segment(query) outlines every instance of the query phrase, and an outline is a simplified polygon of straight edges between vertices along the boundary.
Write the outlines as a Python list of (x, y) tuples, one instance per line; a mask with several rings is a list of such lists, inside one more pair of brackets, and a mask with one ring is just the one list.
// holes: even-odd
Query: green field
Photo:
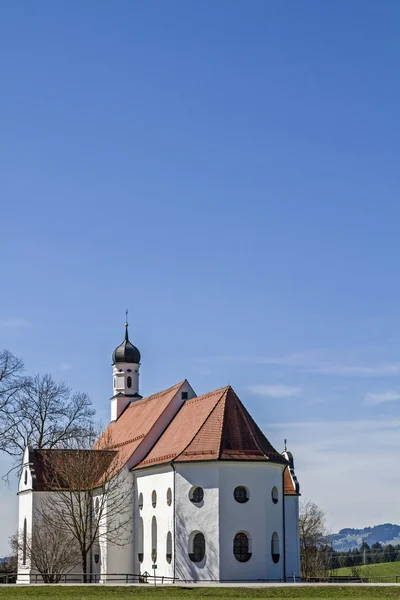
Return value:
[(235, 599), (278, 599), (327, 600), (332, 599), (373, 600), (381, 598), (400, 598), (400, 586), (384, 587), (365, 587), (358, 585), (349, 585), (330, 587), (297, 587), (291, 586), (276, 588), (230, 588), (212, 587), (208, 588), (184, 587), (165, 588), (141, 587), (105, 587), (101, 586), (91, 587), (58, 587), (54, 586), (18, 588), (11, 586), (0, 588), (0, 598), (6, 600), (51, 600), (56, 599), (77, 600), (193, 600), (206, 598), (210, 600)]
[[(400, 581), (400, 562), (391, 562), (389, 563), (381, 563), (362, 566), (359, 569), (359, 575), (362, 577), (366, 577), (371, 578), (373, 583), (381, 581), (381, 578), (385, 578), (385, 582), (396, 582), (396, 575), (399, 576), (399, 583)], [(351, 568), (341, 568), (334, 574), (343, 575), (347, 575), (351, 576), (353, 574)]]

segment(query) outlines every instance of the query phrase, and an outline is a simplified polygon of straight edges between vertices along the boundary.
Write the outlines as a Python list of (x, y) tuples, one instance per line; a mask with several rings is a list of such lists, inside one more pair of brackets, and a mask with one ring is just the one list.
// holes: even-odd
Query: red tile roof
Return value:
[(276, 451), (256, 424), (231, 387), (229, 386), (216, 391), (190, 400), (185, 403), (148, 454), (135, 468), (140, 468), (172, 461), (180, 462), (212, 460), (243, 460), (270, 461), (282, 464), (287, 464), (286, 460)]
[(100, 448), (106, 447), (110, 449), (114, 449), (118, 451), (118, 461), (120, 465), (125, 464), (133, 454), (169, 405), (185, 382), (185, 380), (177, 384), (166, 390), (155, 394), (147, 398), (130, 403), (117, 420), (108, 426), (97, 443), (95, 447)]
[(284, 474), (284, 494), (287, 495), (298, 495), (290, 473), (289, 468), (286, 468)]

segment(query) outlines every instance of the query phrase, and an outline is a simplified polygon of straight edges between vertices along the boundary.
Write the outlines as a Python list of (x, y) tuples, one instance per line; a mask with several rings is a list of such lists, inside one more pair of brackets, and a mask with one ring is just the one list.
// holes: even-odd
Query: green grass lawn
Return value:
[(193, 600), (205, 598), (209, 600), (234, 599), (238, 600), (254, 598), (267, 599), (291, 599), (316, 600), (320, 599), (327, 600), (332, 599), (373, 600), (381, 598), (400, 598), (400, 587), (371, 587), (351, 586), (347, 585), (334, 587), (298, 587), (272, 588), (219, 588), (215, 587), (205, 588), (187, 587), (183, 588), (177, 587), (172, 588), (136, 587), (109, 587), (105, 586), (87, 587), (59, 587), (55, 586), (39, 587), (19, 587), (11, 586), (0, 588), (0, 599), (9, 600), (55, 600), (64, 598), (70, 600), (182, 600)]
[[(360, 576), (368, 577), (372, 579), (377, 578), (375, 582), (379, 582), (379, 578), (386, 577), (385, 581), (394, 583), (396, 575), (400, 576), (400, 562), (392, 562), (388, 563), (382, 563), (367, 565), (361, 567), (359, 572)], [(337, 571), (337, 575), (352, 575), (352, 571), (351, 568), (342, 568)], [(399, 580), (400, 583), (400, 577)]]

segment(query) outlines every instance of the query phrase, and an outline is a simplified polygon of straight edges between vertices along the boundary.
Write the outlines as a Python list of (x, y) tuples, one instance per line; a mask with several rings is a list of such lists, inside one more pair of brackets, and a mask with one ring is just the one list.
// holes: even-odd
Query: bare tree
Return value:
[(22, 378), (17, 376), (21, 369), (21, 363), (7, 352), (0, 354), (0, 373), (4, 371), (9, 374), (4, 378), (3, 393), (0, 386), (0, 450), (9, 455), (14, 461), (14, 467), (7, 473), (6, 478), (12, 470), (19, 468), (22, 454), (28, 442), (37, 448), (65, 448), (75, 443), (87, 439), (93, 429), (93, 420), (94, 412), (91, 401), (87, 394), (78, 392), (74, 393), (65, 382), (57, 382), (48, 374)]
[(300, 503), (300, 514), (299, 519), (300, 541), (301, 575), (303, 579), (325, 575), (328, 568), (326, 547), (328, 539), (328, 535), (326, 525), (325, 512), (313, 502), (310, 499)]
[(6, 350), (0, 351), (0, 411), (6, 407), (13, 394), (19, 389), (23, 382), (22, 374), (24, 366), (22, 360), (16, 357)]
[(45, 482), (46, 488), (52, 491), (42, 503), (41, 516), (48, 526), (57, 531), (67, 530), (75, 540), (80, 550), (82, 572), (86, 583), (90, 553), (94, 545), (108, 543), (124, 547), (132, 541), (132, 508), (133, 494), (128, 472), (123, 469), (124, 463), (110, 442), (104, 435), (94, 450), (80, 449), (43, 451)]
[(31, 535), (25, 537), (23, 531), (19, 531), (10, 538), (10, 544), (13, 551), (21, 558), (30, 562), (33, 568), (37, 570), (41, 575), (45, 583), (55, 583), (59, 582), (61, 578), (61, 574), (67, 574), (75, 567), (80, 564), (80, 552), (75, 539), (67, 529), (58, 528), (56, 529), (50, 526), (40, 513), (35, 515)]

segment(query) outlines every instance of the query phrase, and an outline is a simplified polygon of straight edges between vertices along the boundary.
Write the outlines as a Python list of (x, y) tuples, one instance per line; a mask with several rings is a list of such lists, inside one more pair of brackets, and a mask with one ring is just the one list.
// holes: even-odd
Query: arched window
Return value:
[(271, 553), (274, 564), (279, 562), (280, 554), (280, 548), (279, 537), (277, 532), (274, 532), (271, 539)]
[(127, 379), (127, 388), (131, 388), (132, 386), (132, 380), (131, 376), (128, 376)]
[(189, 497), (192, 503), (196, 504), (200, 504), (203, 502), (204, 496), (204, 491), (202, 487), (196, 486), (191, 489), (189, 493)]
[(277, 487), (273, 487), (271, 493), (272, 500), (274, 504), (276, 504), (278, 503), (279, 495)]
[(153, 508), (155, 508), (157, 504), (157, 494), (155, 490), (153, 490), (152, 495), (152, 504)]
[(237, 486), (234, 491), (234, 496), (235, 500), (239, 503), (246, 503), (249, 499), (249, 493), (248, 489), (244, 486)]
[(250, 537), (248, 533), (243, 532), (239, 532), (234, 536), (233, 547), (233, 552), (235, 557), (237, 561), (242, 562), (247, 562), (251, 558), (250, 543)]
[(157, 558), (157, 521), (155, 516), (153, 516), (151, 526), (151, 531), (152, 547), (151, 556), (154, 563), (156, 562)]
[(26, 565), (27, 549), (27, 521), (25, 517), (24, 521), (23, 530), (23, 554), (22, 561), (23, 565)]
[(138, 537), (138, 558), (139, 562), (143, 563), (144, 553), (144, 535), (143, 518), (141, 517), (139, 518)]
[(172, 502), (172, 493), (171, 488), (168, 488), (167, 493), (167, 505), (170, 506), (171, 506)]
[(28, 472), (26, 468), (24, 474), (24, 485), (27, 485), (28, 476)]
[(138, 502), (138, 506), (139, 510), (142, 510), (143, 508), (143, 495), (141, 492), (139, 495)]
[(196, 563), (200, 562), (204, 559), (205, 553), (205, 538), (202, 532), (197, 532), (191, 534), (189, 541), (189, 557), (192, 561)]
[(99, 509), (99, 499), (100, 498), (96, 497), (95, 504), (95, 509), (96, 515), (98, 515)]
[(168, 563), (171, 563), (172, 557), (172, 536), (170, 531), (168, 531), (166, 541), (166, 559)]

